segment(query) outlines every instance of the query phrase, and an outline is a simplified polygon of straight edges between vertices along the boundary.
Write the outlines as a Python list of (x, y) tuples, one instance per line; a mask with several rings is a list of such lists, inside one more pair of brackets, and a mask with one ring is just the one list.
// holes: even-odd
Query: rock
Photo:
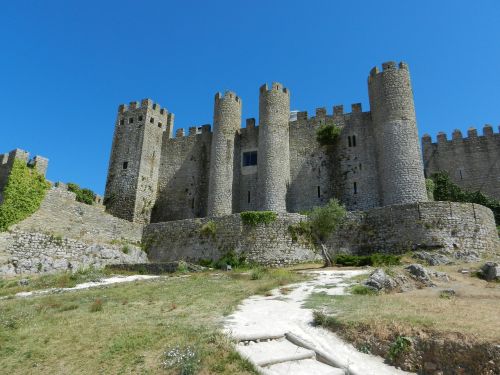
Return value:
[(498, 263), (492, 262), (486, 262), (481, 268), (478, 272), (478, 276), (482, 278), (487, 281), (491, 281), (500, 280), (500, 267)]
[(435, 271), (429, 271), (430, 275), (434, 278), (438, 279), (441, 281), (449, 282), (449, 278), (447, 274), (443, 272)]
[(426, 261), (429, 265), (433, 266), (438, 265), (443, 265), (452, 264), (453, 262), (449, 257), (441, 253), (437, 252), (418, 251), (413, 254), (414, 257), (418, 259)]
[(424, 369), (428, 371), (433, 371), (438, 369), (436, 368), (438, 368), (436, 364), (432, 362), (425, 362), (424, 365)]
[(413, 278), (426, 286), (435, 286), (435, 285), (431, 280), (430, 275), (427, 269), (425, 269), (422, 265), (418, 264), (412, 264), (404, 268), (406, 269)]
[(385, 273), (383, 269), (378, 268), (373, 271), (370, 275), (368, 279), (363, 284), (378, 291), (383, 290), (392, 290), (397, 286), (395, 281), (389, 276)]
[(477, 252), (468, 250), (454, 250), (452, 254), (454, 258), (463, 262), (469, 263), (476, 262), (480, 260), (479, 254)]
[(29, 280), (27, 279), (20, 279), (18, 282), (19, 285), (21, 286), (25, 286), (29, 285)]

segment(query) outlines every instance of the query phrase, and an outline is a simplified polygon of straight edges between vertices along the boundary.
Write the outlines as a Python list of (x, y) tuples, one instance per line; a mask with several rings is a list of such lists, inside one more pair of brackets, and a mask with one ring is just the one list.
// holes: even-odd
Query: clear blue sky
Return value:
[(291, 90), (293, 108), (313, 112), (316, 107), (326, 106), (330, 113), (332, 105), (359, 102), (368, 110), (366, 79), (371, 68), (387, 60), (408, 61), (412, 76), (420, 135), (428, 132), (434, 136), (441, 130), (450, 133), (455, 127), (464, 131), (471, 125), (493, 124), (497, 132), (500, 116), (500, 5), (499, 0), (469, 1), (295, 1), (289, 0), (175, 1), (109, 1), (27, 0), (3, 2), (0, 11), (1, 58), (0, 63), (0, 153), (18, 147), (50, 158), (48, 178), (54, 181), (73, 181), (103, 194), (116, 112), (118, 104), (149, 97), (176, 114), (176, 128), (212, 122), (214, 92), (232, 89), (243, 98), (243, 117), (258, 117), (258, 87), (264, 82), (281, 81)]

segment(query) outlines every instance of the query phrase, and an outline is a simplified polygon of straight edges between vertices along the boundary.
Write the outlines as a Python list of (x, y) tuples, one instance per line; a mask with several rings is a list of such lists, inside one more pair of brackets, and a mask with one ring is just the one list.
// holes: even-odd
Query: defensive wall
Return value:
[(147, 256), (139, 247), (142, 235), (142, 225), (117, 218), (105, 212), (103, 205), (88, 205), (76, 201), (74, 193), (67, 191), (62, 184), (60, 187), (54, 187), (48, 191), (38, 211), (28, 218), (10, 228), (8, 232), (0, 233), (0, 275), (30, 274), (35, 273), (74, 270), (81, 268), (92, 267), (100, 268), (108, 264), (135, 263), (142, 263), (147, 262)]
[[(377, 252), (395, 254), (401, 254), (408, 251), (440, 249), (455, 252), (500, 253), (500, 244), (492, 211), (485, 207), (475, 204), (447, 202), (423, 202), (414, 204), (396, 205), (349, 213), (348, 219), (335, 234), (330, 237), (325, 243), (330, 254), (346, 253), (363, 255)], [(279, 214), (275, 222), (268, 224), (260, 224), (254, 227), (243, 223), (239, 214), (215, 218), (202, 218), (150, 224), (145, 227), (143, 241), (152, 262), (168, 262), (178, 260), (194, 261), (216, 259), (231, 251), (245, 256), (249, 261), (269, 266), (281, 266), (314, 260), (321, 258), (314, 246), (304, 238), (293, 236), (289, 227), (308, 218), (299, 214)], [(215, 223), (215, 233), (206, 233), (202, 229), (207, 222)]]
[(432, 142), (431, 135), (425, 134), (422, 139), (422, 145), (425, 173), (428, 178), (435, 172), (444, 171), (448, 172), (452, 181), (464, 189), (470, 191), (480, 191), (486, 195), (500, 200), (500, 125), (496, 134), (492, 125), (484, 125), (481, 136), (473, 126), (467, 130), (467, 137), (463, 137), (462, 132), (457, 129), (452, 133), (450, 140), (444, 132), (437, 133), (437, 142)]

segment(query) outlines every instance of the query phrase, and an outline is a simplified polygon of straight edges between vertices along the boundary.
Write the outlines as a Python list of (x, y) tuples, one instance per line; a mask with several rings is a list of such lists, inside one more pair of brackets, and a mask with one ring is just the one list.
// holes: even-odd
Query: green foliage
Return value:
[(411, 346), (412, 342), (410, 338), (405, 336), (398, 336), (394, 342), (390, 345), (388, 353), (389, 358), (393, 361), (401, 355), (407, 352)]
[(433, 180), (431, 179), (427, 179), (425, 180), (426, 186), (426, 188), (428, 199), (432, 201), (434, 200), (434, 196), (435, 184)]
[(326, 123), (328, 124), (321, 125), (318, 129), (316, 133), (316, 138), (319, 143), (324, 146), (332, 145), (336, 142), (339, 137), (341, 132), (341, 128), (335, 124), (331, 123)]
[(356, 284), (350, 288), (350, 292), (353, 294), (358, 295), (376, 295), (377, 293), (378, 292), (374, 289), (364, 285), (358, 284)]
[(489, 208), (493, 211), (496, 223), (500, 225), (500, 201), (486, 196), (479, 191), (473, 192), (469, 192), (462, 189), (451, 181), (449, 175), (445, 172), (439, 172), (432, 175), (431, 177), (434, 182), (435, 186), (433, 193), (434, 195), (434, 199), (438, 201), (444, 201), (463, 202), (480, 204)]
[(67, 186), (68, 186), (68, 190), (75, 193), (76, 195), (76, 201), (90, 205), (94, 204), (94, 200), (96, 195), (92, 190), (85, 188), (80, 188), (78, 184), (72, 183), (68, 183)]
[(313, 323), (316, 325), (335, 331), (342, 327), (342, 323), (334, 316), (330, 316), (325, 314), (322, 312), (318, 311), (314, 311), (313, 314)]
[(166, 369), (177, 370), (180, 375), (192, 375), (197, 373), (200, 366), (200, 356), (197, 349), (191, 346), (180, 346), (178, 345), (166, 351), (163, 355), (162, 365)]
[(308, 216), (310, 220), (311, 228), (311, 232), (313, 236), (321, 241), (325, 240), (328, 235), (335, 231), (338, 226), (346, 217), (346, 211), (343, 205), (336, 199), (331, 199), (324, 207), (314, 207)]
[(301, 221), (299, 222), (288, 226), (288, 230), (292, 238), (292, 242), (296, 242), (300, 239), (298, 238), (303, 238), (306, 242), (311, 243), (315, 242), (314, 241), (312, 234), (312, 229), (311, 222), (309, 221)]
[(377, 267), (382, 266), (399, 265), (400, 263), (401, 256), (388, 254), (382, 254), (377, 253), (369, 255), (363, 256), (344, 254), (336, 255), (333, 260), (335, 264), (339, 265), (348, 266), (360, 267), (361, 266), (373, 266)]
[(277, 218), (277, 213), (270, 211), (247, 211), (239, 213), (244, 224), (252, 226), (256, 226), (260, 224), (268, 224), (274, 222)]
[(128, 245), (124, 245), (121, 249), (121, 251), (125, 254), (129, 254), (130, 250), (130, 247)]
[(204, 224), (203, 224), (200, 230), (200, 232), (203, 236), (208, 237), (212, 237), (210, 238), (215, 239), (216, 235), (217, 227), (216, 223), (213, 221), (211, 220)]
[(250, 275), (250, 279), (253, 280), (258, 280), (262, 279), (265, 274), (266, 270), (264, 268), (260, 267), (257, 267), (253, 269)]
[(3, 202), (0, 206), (0, 232), (8, 229), (8, 227), (25, 219), (38, 210), (50, 185), (45, 179), (43, 175), (39, 174), (35, 169), (29, 168), (22, 160), (15, 160), (6, 185), (4, 189), (4, 198)]
[(202, 259), (197, 262), (202, 266), (211, 268), (224, 269), (228, 264), (233, 268), (242, 268), (248, 266), (246, 259), (243, 255), (237, 254), (232, 249), (223, 255), (220, 259), (216, 261), (209, 259)]

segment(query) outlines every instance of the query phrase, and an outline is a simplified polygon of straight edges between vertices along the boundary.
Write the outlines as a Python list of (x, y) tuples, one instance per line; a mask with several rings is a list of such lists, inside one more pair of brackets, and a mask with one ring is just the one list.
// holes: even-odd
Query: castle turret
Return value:
[(370, 103), (377, 151), (381, 201), (381, 205), (402, 204), (423, 201), (427, 200), (422, 158), (418, 135), (412, 90), (408, 66), (402, 62), (398, 66), (393, 61), (382, 64), (383, 71), (379, 72), (376, 67), (371, 70), (368, 82)]
[(219, 92), (215, 95), (214, 116), (214, 126), (211, 149), (210, 171), (208, 205), (208, 216), (220, 216), (232, 214), (233, 188), (234, 143), (236, 133), (241, 126), (241, 114), (242, 104), (241, 99), (232, 92), (226, 92), (223, 97)]
[(154, 103), (149, 99), (144, 99), (141, 103), (131, 102), (129, 106), (119, 105), (108, 172), (104, 202), (108, 211), (115, 216), (134, 222), (149, 223), (151, 213), (156, 197), (162, 140), (163, 137), (171, 137), (173, 126), (173, 115), (168, 113), (167, 110)]
[(288, 185), (290, 177), (289, 131), (290, 101), (290, 92), (279, 83), (273, 83), (271, 89), (266, 85), (261, 86), (260, 90), (259, 107), (258, 169), (258, 188), (260, 199), (259, 206), (261, 210), (268, 210), (280, 212), (286, 212), (286, 198)]

